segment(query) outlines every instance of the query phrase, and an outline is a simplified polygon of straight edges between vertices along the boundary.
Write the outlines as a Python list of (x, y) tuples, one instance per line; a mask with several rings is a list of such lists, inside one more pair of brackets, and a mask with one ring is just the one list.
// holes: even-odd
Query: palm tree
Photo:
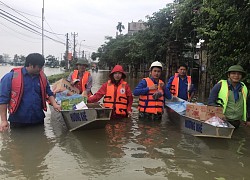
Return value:
[(116, 28), (120, 33), (121, 35), (122, 30), (126, 28), (125, 27), (122, 23), (123, 22), (118, 22), (118, 26), (117, 24)]

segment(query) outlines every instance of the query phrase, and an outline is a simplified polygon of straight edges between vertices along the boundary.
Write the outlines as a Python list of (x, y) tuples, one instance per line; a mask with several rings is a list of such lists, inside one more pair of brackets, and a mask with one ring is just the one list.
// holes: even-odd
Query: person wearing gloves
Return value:
[(132, 110), (133, 97), (132, 94), (130, 87), (126, 81), (125, 80), (126, 76), (122, 66), (120, 65), (116, 65), (113, 69), (109, 75), (109, 80), (101, 86), (101, 88), (93, 95), (89, 97), (87, 101), (88, 103), (92, 103), (97, 102), (104, 96), (103, 102), (103, 106), (107, 108), (112, 108), (113, 110), (112, 109), (111, 119), (116, 119), (125, 118), (131, 116)]
[(217, 106), (222, 106), (223, 108), (223, 112), (227, 121), (231, 124), (236, 128), (240, 127), (241, 122), (243, 122), (248, 126), (250, 126), (250, 117), (246, 117), (250, 115), (250, 107), (246, 104), (248, 103), (249, 104), (249, 100), (247, 101), (248, 93), (247, 87), (246, 86), (242, 81), (242, 80), (246, 75), (246, 73), (243, 68), (239, 65), (234, 65), (230, 67), (226, 73), (228, 78), (227, 80), (220, 80), (212, 89), (209, 96), (208, 101), (208, 105)]
[(166, 87), (164, 83), (160, 78), (162, 71), (163, 67), (161, 63), (158, 61), (156, 61), (151, 64), (150, 69), (150, 76), (141, 80), (133, 92), (134, 96), (139, 96), (139, 102), (138, 106), (139, 114), (139, 119), (142, 120), (161, 120), (163, 112), (164, 112), (164, 106), (165, 98), (169, 99), (173, 98), (170, 92)]

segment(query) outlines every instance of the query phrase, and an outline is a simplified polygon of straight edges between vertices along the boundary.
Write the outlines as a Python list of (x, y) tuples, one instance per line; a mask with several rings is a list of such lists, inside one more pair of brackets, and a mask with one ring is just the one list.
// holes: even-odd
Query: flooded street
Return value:
[[(138, 111), (134, 105), (132, 118), (125, 119), (121, 121), (112, 122), (103, 129), (69, 132), (66, 127), (62, 119), (58, 118), (55, 114), (46, 113), (45, 126), (32, 128), (17, 129), (4, 133), (0, 133), (0, 179), (11, 179), (15, 180), (36, 179), (54, 179), (58, 180), (77, 179), (125, 180), (130, 179), (144, 180), (148, 179), (157, 180), (180, 180), (184, 179), (207, 180), (244, 180), (249, 179), (250, 173), (250, 128), (241, 127), (235, 131), (231, 139), (199, 138), (184, 133), (169, 121), (167, 115), (165, 114), (162, 122), (139, 122), (137, 117)], [(100, 71), (92, 73), (93, 79), (93, 86), (92, 90), (94, 94), (107, 79), (109, 71)], [(135, 79), (127, 77), (127, 80), (133, 90), (140, 79)], [(4, 67), (0, 65), (0, 78), (12, 68), (10, 66)], [(60, 73), (61, 69), (55, 69), (45, 68), (45, 72), (48, 76), (54, 73)]]

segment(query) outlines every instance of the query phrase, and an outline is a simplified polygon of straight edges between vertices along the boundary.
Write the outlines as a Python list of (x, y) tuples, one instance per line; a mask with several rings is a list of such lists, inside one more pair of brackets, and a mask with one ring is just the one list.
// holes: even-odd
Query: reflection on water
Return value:
[(50, 151), (53, 146), (53, 142), (50, 141), (45, 135), (43, 126), (38, 127), (31, 128), (17, 129), (13, 130), (8, 133), (2, 134), (1, 140), (2, 142), (0, 154), (1, 160), (3, 164), (0, 169), (1, 174), (4, 175), (1, 179), (5, 177), (9, 179), (9, 178), (22, 179), (43, 179), (43, 172), (48, 168), (47, 164), (42, 164), (46, 156)]
[[(0, 134), (0, 179), (100, 179), (107, 179), (111, 180), (122, 179), (136, 179), (140, 180), (149, 179), (168, 179), (172, 180), (185, 179), (202, 179), (206, 180), (217, 179), (241, 180), (248, 179), (249, 173), (248, 173), (250, 157), (250, 130), (245, 128), (240, 128), (234, 132), (232, 139), (198, 138), (187, 134), (183, 134), (177, 127), (168, 121), (168, 117), (164, 116), (163, 122), (146, 122), (139, 121), (137, 117), (138, 113), (134, 106), (132, 118), (125, 119), (121, 121), (112, 121), (103, 129), (69, 132), (60, 116), (48, 112), (44, 128), (37, 128), (17, 130), (13, 130), (9, 133), (4, 133)], [(92, 72), (93, 80), (93, 92), (96, 92), (105, 81), (106, 83), (109, 71), (101, 71), (96, 72)], [(132, 90), (135, 87), (140, 79), (127, 78)]]

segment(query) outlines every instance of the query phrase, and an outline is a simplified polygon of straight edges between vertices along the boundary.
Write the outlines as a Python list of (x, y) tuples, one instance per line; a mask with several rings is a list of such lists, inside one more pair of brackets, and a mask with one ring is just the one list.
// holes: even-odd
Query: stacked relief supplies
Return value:
[(53, 84), (52, 89), (56, 96), (56, 100), (59, 105), (61, 105), (63, 111), (64, 110), (73, 110), (84, 109), (88, 109), (87, 105), (87, 98), (82, 96), (83, 95), (79, 94), (79, 90), (75, 87), (70, 84), (66, 79), (61, 79)]
[(56, 93), (56, 99), (57, 103), (61, 105), (63, 111), (64, 110), (75, 110), (84, 109), (88, 109), (88, 108), (85, 102), (84, 101), (84, 97), (82, 95), (78, 94), (74, 94), (70, 96), (67, 96), (67, 90), (64, 90), (66, 91)]

